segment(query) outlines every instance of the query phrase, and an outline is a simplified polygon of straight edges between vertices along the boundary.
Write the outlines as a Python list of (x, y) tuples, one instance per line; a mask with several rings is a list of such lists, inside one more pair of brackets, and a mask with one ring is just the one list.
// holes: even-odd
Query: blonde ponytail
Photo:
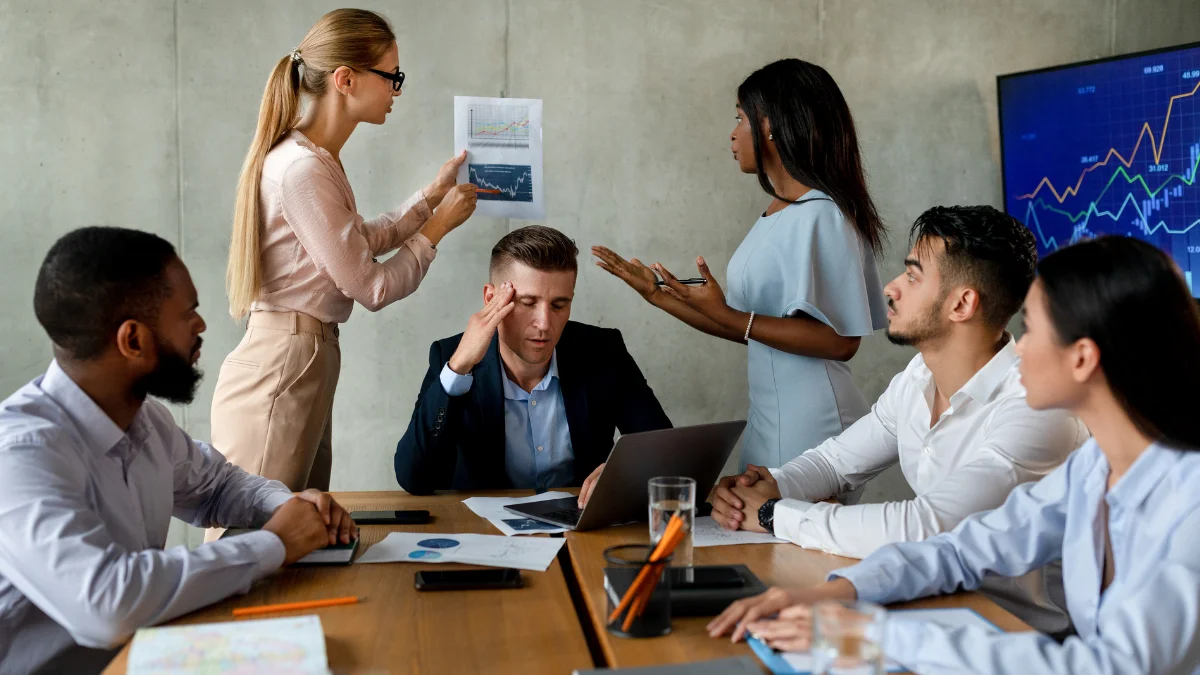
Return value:
[(296, 124), (300, 103), (299, 64), (288, 54), (277, 63), (269, 78), (261, 104), (255, 135), (243, 164), (237, 187), (232, 238), (226, 276), (226, 286), (230, 304), (230, 313), (236, 321), (247, 314), (261, 287), (260, 203), (259, 192), (263, 168), (268, 151)]
[(343, 65), (364, 71), (379, 61), (396, 40), (386, 19), (370, 11), (353, 9), (339, 9), (326, 14), (312, 28), (296, 50), (279, 60), (268, 79), (260, 108), (255, 134), (244, 161), (238, 181), (226, 281), (232, 318), (239, 320), (247, 315), (262, 286), (260, 187), (266, 155), (299, 122), (301, 93), (318, 97), (325, 94), (327, 74)]

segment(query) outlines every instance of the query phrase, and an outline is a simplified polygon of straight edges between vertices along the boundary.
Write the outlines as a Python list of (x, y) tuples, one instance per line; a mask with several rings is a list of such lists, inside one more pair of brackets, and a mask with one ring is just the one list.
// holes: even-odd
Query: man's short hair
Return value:
[(119, 326), (128, 319), (150, 323), (156, 321), (161, 304), (171, 292), (165, 273), (167, 264), (177, 256), (171, 243), (153, 234), (118, 227), (85, 227), (66, 234), (51, 247), (42, 264), (35, 284), (34, 309), (36, 317), (55, 345), (75, 359), (84, 360), (100, 356), (110, 343)]
[(490, 275), (494, 276), (498, 271), (515, 261), (540, 271), (578, 271), (577, 261), (578, 249), (574, 241), (556, 229), (538, 225), (531, 225), (514, 230), (502, 237), (492, 249), (489, 270)]
[(936, 239), (944, 241), (945, 249), (940, 266), (943, 290), (947, 293), (951, 285), (965, 284), (976, 290), (980, 297), (983, 320), (991, 327), (1004, 327), (1021, 306), (1034, 278), (1037, 261), (1036, 241), (1032, 232), (1016, 219), (990, 206), (939, 206), (929, 209), (917, 218), (909, 236), (918, 246)]

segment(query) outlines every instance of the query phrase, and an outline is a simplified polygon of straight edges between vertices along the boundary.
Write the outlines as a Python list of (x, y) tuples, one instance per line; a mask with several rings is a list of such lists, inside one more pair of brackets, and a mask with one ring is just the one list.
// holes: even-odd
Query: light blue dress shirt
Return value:
[(245, 590), (284, 563), (285, 546), (273, 532), (261, 531), (206, 544), (192, 550), (182, 546), (163, 551), (172, 514), (196, 526), (259, 526), (292, 495), (282, 483), (242, 472), (209, 445), (190, 439), (160, 402), (145, 401), (127, 432), (119, 428), (55, 362), (47, 372), (0, 403), (0, 674), (38, 672), (97, 673), (112, 655), (84, 648), (111, 649), (130, 637), (137, 628), (163, 622)]
[[(532, 392), (527, 392), (510, 380), (501, 361), (501, 377), (504, 400), (505, 452), (506, 472), (514, 487), (542, 491), (570, 485), (574, 478), (574, 459), (567, 416), (561, 392), (556, 350), (552, 356), (549, 370)], [(464, 395), (473, 384), (473, 376), (456, 374), (446, 363), (441, 372), (440, 380), (446, 393), (451, 396)]]
[[(928, 675), (941, 673), (1088, 674), (1200, 673), (1200, 488), (1200, 452), (1178, 451), (1155, 444), (1146, 449), (1111, 490), (1107, 490), (1109, 463), (1094, 440), (1089, 440), (1061, 467), (1039, 482), (1018, 486), (1000, 508), (967, 518), (955, 529), (922, 542), (890, 545), (855, 566), (832, 573), (853, 582), (861, 599), (886, 604), (978, 586), (986, 573), (1017, 576), (1061, 558), (1067, 609), (1078, 633), (1061, 644), (1039, 633), (993, 634), (972, 627), (944, 628), (930, 623), (892, 619), (887, 624), (884, 647), (889, 656), (913, 671)], [(1116, 573), (1110, 585), (1102, 594), (1105, 511)]]
[[(866, 336), (886, 326), (886, 303), (872, 250), (864, 244), (840, 210), (823, 192), (811, 189), (800, 202), (758, 219), (732, 256), (727, 267), (727, 302), (735, 309), (764, 316), (785, 317), (803, 313), (832, 327), (840, 336)], [(741, 463), (778, 467), (845, 430), (870, 410), (867, 401), (852, 382), (849, 364), (784, 352), (752, 340), (748, 344), (748, 372), (749, 412)]]

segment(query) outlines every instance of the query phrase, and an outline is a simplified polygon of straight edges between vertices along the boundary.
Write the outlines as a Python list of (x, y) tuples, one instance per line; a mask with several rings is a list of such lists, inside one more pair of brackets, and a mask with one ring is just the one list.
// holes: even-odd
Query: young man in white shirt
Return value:
[[(1014, 340), (1004, 327), (1019, 308), (1034, 277), (1036, 250), (1033, 234), (1019, 222), (989, 206), (931, 208), (917, 219), (910, 234), (913, 244), (904, 272), (885, 287), (889, 308), (887, 337), (895, 344), (915, 346), (920, 352), (890, 384), (868, 414), (842, 433), (775, 470), (752, 465), (744, 474), (723, 478), (712, 493), (713, 519), (726, 528), (769, 532), (805, 547), (860, 559), (888, 543), (919, 541), (954, 527), (968, 515), (1000, 506), (1014, 486), (1046, 476), (1088, 437), (1085, 426), (1066, 411), (1035, 411), (1028, 407), (1020, 380)], [(1065, 615), (1046, 601), (1060, 589), (1054, 569), (1045, 574), (1016, 580), (998, 579), (989, 587), (996, 599), (1047, 633), (1066, 629)], [(897, 461), (916, 496), (909, 500), (846, 506), (822, 501), (859, 487)]]
[[(316, 549), (354, 535), (353, 520), (329, 496), (314, 490), (294, 495), (281, 483), (242, 472), (206, 443), (195, 441), (176, 425), (168, 409), (148, 395), (183, 404), (191, 401), (202, 373), (195, 369), (205, 325), (197, 310), (196, 288), (170, 243), (154, 235), (127, 229), (92, 227), (68, 233), (50, 249), (35, 285), (34, 310), (54, 344), (55, 360), (46, 372), (0, 403), (0, 674), (42, 672), (98, 673), (137, 628), (160, 623), (248, 589), (253, 582)], [(261, 526), (261, 531), (200, 546), (163, 550), (172, 514), (197, 526)]]

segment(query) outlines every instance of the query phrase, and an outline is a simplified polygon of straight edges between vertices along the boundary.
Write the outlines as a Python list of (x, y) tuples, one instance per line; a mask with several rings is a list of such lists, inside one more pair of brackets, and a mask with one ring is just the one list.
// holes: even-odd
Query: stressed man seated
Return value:
[(483, 288), (484, 308), (472, 316), (464, 333), (432, 343), (429, 364), (408, 429), (397, 445), (394, 463), (398, 484), (412, 494), (426, 494), (439, 489), (470, 490), (516, 488), (543, 490), (579, 485), (602, 465), (612, 448), (615, 430), (624, 434), (669, 428), (671, 424), (617, 331), (569, 321), (577, 273), (577, 246), (557, 229), (530, 225), (506, 234), (491, 251), (490, 280)]
[[(917, 219), (911, 231), (912, 247), (903, 273), (885, 287), (889, 308), (887, 337), (895, 344), (915, 346), (919, 352), (892, 381), (868, 414), (840, 434), (776, 470), (752, 465), (743, 475), (722, 478), (711, 497), (714, 519), (725, 528), (767, 531), (802, 546), (860, 559), (889, 543), (920, 541), (953, 528), (968, 515), (998, 507), (1017, 485), (1045, 477), (1087, 438), (1087, 429), (1077, 418), (1062, 410), (1035, 411), (1027, 405), (1013, 338), (1004, 328), (1021, 305), (1035, 274), (1036, 250), (1032, 233), (1016, 220), (989, 206), (932, 207)], [(1057, 569), (1017, 580), (997, 577), (984, 586), (1001, 603), (1044, 632), (1058, 633), (1068, 628), (1060, 603), (1050, 604), (1062, 591)], [(908, 500), (848, 506), (822, 502), (840, 493), (855, 489), (897, 462), (916, 496)]]
[[(117, 228), (86, 228), (66, 234), (49, 250), (35, 284), (34, 311), (53, 343), (54, 360), (46, 372), (0, 403), (0, 673), (98, 673), (136, 629), (165, 621), (246, 590), (254, 581), (338, 539), (348, 543), (355, 528), (348, 514), (325, 494), (311, 490), (295, 496), (281, 483), (244, 473), (206, 443), (195, 441), (176, 425), (168, 408), (147, 396), (157, 396), (178, 404), (190, 403), (201, 375), (195, 368), (205, 327), (190, 274), (169, 243), (153, 234)], [(261, 531), (196, 547), (163, 550), (172, 514), (198, 527), (261, 526)]]

